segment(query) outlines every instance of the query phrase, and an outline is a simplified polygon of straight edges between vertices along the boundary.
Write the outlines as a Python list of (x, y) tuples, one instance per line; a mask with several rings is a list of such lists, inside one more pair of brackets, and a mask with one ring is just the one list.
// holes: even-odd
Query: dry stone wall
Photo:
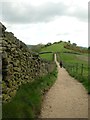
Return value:
[[(55, 63), (50, 63), (42, 60), (36, 53), (31, 53), (26, 45), (21, 41), (16, 38), (13, 33), (4, 31), (2, 38), (2, 101), (4, 102), (8, 102), (10, 101), (12, 97), (14, 97), (20, 85), (24, 84), (29, 82), (29, 83), (34, 81), (37, 78), (43, 75), (45, 75), (49, 72), (52, 72), (53, 68), (55, 67), (52, 68), (52, 64), (54, 64)], [(51, 67), (52, 69), (50, 69)]]

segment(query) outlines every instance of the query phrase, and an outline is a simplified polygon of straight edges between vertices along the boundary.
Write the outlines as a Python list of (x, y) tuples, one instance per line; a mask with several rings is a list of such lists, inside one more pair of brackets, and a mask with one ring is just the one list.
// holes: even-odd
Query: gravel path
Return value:
[(88, 95), (85, 89), (82, 85), (81, 83), (80, 83), (68, 74), (66, 70), (64, 68), (60, 68), (59, 65), (59, 64), (56, 59), (56, 54), (55, 56), (55, 60), (58, 67), (58, 77), (55, 83), (46, 95), (42, 105), (42, 108), (40, 118), (88, 118)]

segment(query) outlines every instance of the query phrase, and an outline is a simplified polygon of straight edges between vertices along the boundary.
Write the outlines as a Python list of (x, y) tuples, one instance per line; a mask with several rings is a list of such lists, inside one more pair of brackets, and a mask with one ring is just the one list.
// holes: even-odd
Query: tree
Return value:
[(41, 49), (44, 45), (42, 44), (37, 44), (39, 45), (34, 45), (31, 47), (31, 51), (36, 52), (38, 52), (39, 53)]
[(90, 50), (90, 46), (89, 45), (88, 50)]
[(69, 39), (68, 43), (71, 43)]
[(74, 46), (77, 46), (77, 44), (75, 43), (71, 44)]
[(52, 45), (50, 42), (46, 44), (45, 47)]

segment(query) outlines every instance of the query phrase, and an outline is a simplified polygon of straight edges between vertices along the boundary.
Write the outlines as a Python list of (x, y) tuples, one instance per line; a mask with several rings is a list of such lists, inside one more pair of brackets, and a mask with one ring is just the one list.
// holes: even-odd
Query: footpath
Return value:
[(68, 74), (68, 73), (64, 68), (60, 68), (58, 61), (57, 63), (56, 54), (55, 57), (55, 61), (57, 65), (58, 73), (58, 77), (55, 83), (47, 93), (45, 97), (43, 102), (42, 107), (40, 118), (88, 118), (88, 95), (85, 89), (81, 83), (80, 83)]

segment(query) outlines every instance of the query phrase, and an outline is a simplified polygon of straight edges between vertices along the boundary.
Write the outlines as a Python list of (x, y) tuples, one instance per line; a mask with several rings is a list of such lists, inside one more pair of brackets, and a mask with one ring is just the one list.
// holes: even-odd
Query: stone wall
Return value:
[(14, 95), (15, 97), (16, 92), (20, 85), (24, 84), (29, 82), (29, 83), (34, 81), (37, 78), (41, 76), (45, 75), (53, 70), (55, 66), (55, 63), (50, 63), (46, 61), (44, 61), (35, 53), (31, 53), (26, 45), (21, 41), (16, 38), (13, 33), (9, 32), (4, 32), (5, 34), (6, 35), (2, 36), (2, 98), (3, 102), (9, 102)]

